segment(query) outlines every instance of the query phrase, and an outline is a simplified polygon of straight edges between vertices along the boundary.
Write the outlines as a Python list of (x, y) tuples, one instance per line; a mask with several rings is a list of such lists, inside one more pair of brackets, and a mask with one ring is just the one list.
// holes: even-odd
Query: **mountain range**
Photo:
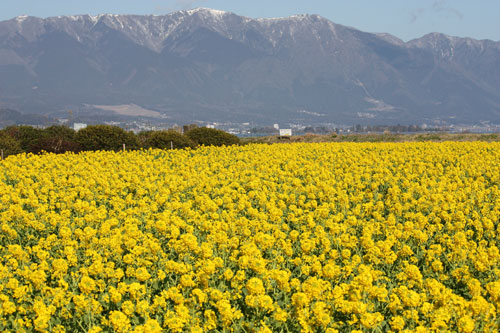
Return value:
[[(302, 15), (272, 19), (254, 19), (211, 9), (198, 8), (170, 13), (162, 16), (110, 15), (91, 16), (87, 15), (41, 18), (22, 16), (0, 22), (0, 107), (51, 116), (64, 116), (68, 111), (108, 116), (140, 117), (173, 122), (211, 121), (250, 122), (263, 125), (278, 122), (317, 124), (332, 123), (353, 124), (357, 123), (388, 124), (396, 123), (471, 124), (482, 122), (500, 123), (500, 42), (455, 37), (434, 33), (406, 42), (388, 34), (369, 33), (334, 23), (318, 15)], [(120, 113), (124, 105), (136, 106), (137, 113)]]

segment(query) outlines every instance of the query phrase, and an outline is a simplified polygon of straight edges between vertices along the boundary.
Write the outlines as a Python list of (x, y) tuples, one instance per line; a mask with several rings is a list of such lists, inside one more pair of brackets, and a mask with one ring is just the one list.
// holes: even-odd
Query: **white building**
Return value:
[(85, 123), (75, 123), (73, 124), (73, 128), (76, 132), (77, 131), (79, 130), (87, 127), (87, 124)]
[(280, 137), (288, 137), (292, 136), (292, 129), (280, 129), (279, 132)]

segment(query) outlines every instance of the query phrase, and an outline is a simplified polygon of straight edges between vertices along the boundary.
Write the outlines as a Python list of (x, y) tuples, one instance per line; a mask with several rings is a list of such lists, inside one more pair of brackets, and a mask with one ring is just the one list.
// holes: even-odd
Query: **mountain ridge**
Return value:
[(162, 15), (118, 15), (114, 14), (62, 16), (43, 19), (23, 16), (0, 22), (0, 76), (7, 79), (0, 79), (0, 106), (45, 113), (77, 107), (82, 104), (137, 104), (163, 113), (172, 119), (214, 121), (222, 120), (267, 122), (288, 120), (298, 122), (448, 122), (455, 122), (500, 121), (500, 42), (457, 37), (433, 33), (405, 42), (387, 33), (369, 33), (334, 23), (318, 15), (297, 15), (293, 17), (254, 19), (228, 12), (199, 8)]

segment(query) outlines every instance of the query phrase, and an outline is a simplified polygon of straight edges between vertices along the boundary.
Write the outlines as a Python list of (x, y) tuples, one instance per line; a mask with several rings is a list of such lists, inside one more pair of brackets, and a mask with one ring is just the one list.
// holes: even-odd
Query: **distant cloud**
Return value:
[(453, 15), (460, 19), (463, 19), (463, 14), (459, 11), (448, 4), (448, 0), (437, 0), (433, 3), (432, 7), (435, 12), (440, 12)]
[(425, 12), (426, 10), (423, 8), (419, 8), (417, 9), (416, 9), (410, 13), (411, 19), (410, 17), (410, 22), (413, 23), (417, 21)]
[(155, 11), (158, 13), (168, 13), (173, 11), (189, 9), (201, 6), (207, 0), (177, 0), (173, 1), (166, 1), (166, 4), (164, 4), (156, 6)]
[(435, 0), (430, 7), (426, 8), (418, 8), (414, 10), (410, 13), (410, 22), (413, 23), (420, 19), (424, 15), (428, 12), (433, 12), (439, 14), (443, 14), (449, 17), (454, 17), (462, 20), (464, 16), (460, 11), (453, 7), (449, 4), (449, 0)]

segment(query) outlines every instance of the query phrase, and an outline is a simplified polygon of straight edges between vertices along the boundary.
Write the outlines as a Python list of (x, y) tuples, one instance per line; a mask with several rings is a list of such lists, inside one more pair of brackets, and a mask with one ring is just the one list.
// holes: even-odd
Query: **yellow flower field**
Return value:
[(57, 155), (17, 155), (0, 162), (0, 331), (105, 332), (356, 332), (499, 331), (500, 319), (500, 143), (437, 143), (364, 144), (339, 143), (255, 145), (173, 151), (97, 152)]

